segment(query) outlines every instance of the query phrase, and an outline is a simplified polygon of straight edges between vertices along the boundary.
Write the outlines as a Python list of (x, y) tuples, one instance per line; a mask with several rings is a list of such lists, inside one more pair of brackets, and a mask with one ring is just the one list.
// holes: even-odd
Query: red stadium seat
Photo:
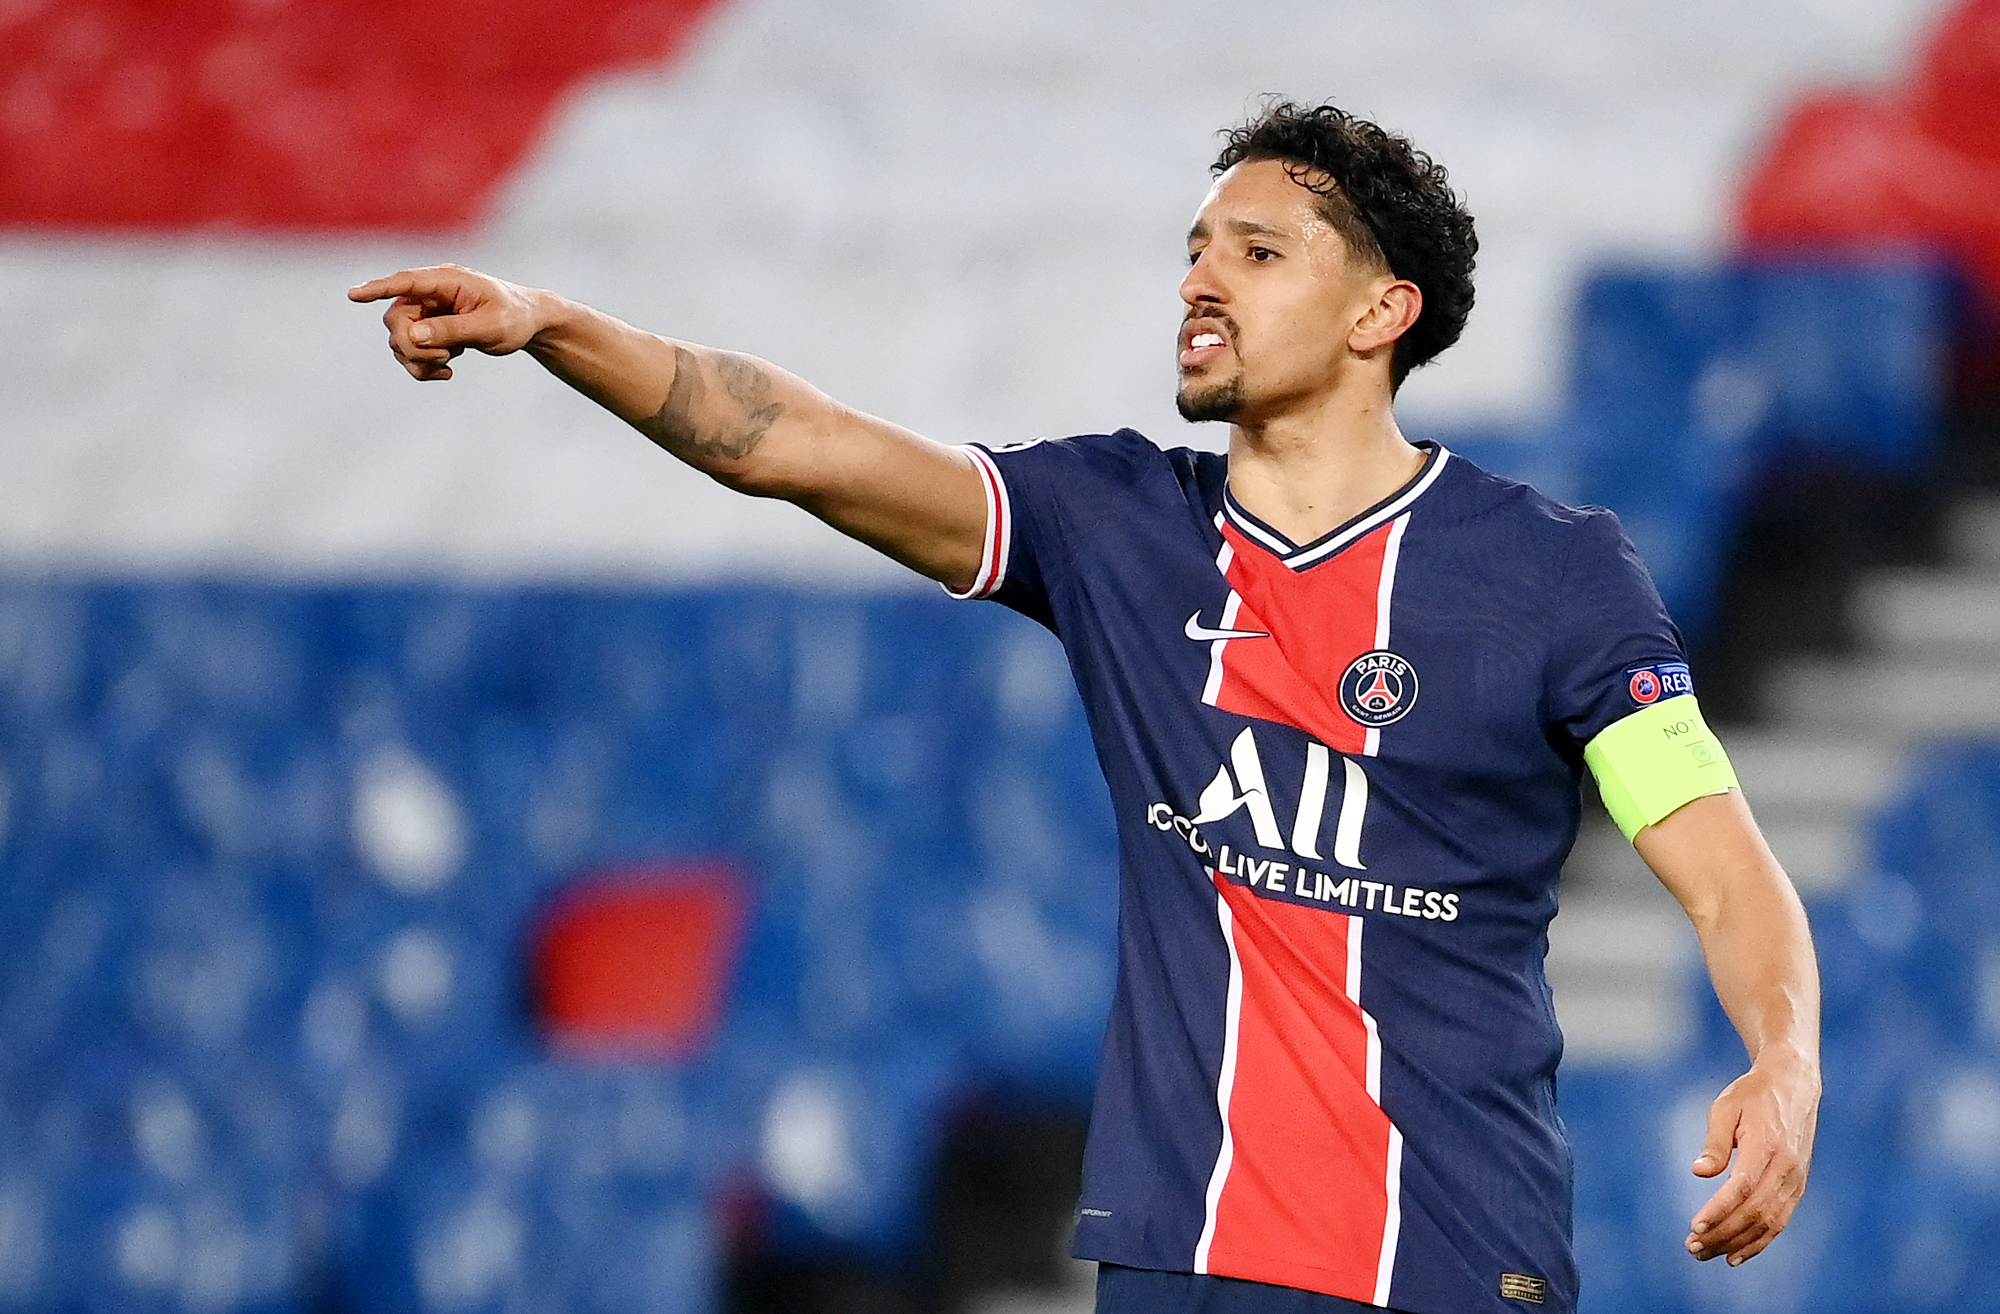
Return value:
[(1831, 91), (1799, 104), (1782, 124), (1739, 199), (1739, 229), (1752, 245), (1849, 244), (1900, 240), (1919, 243), (1941, 240), (1969, 198), (1954, 194), (1976, 182), (1977, 166), (1927, 138), (1897, 101), (1858, 93)]
[[(2000, 165), (2000, 0), (1973, 0), (1956, 10), (1935, 32), (1924, 53), (1913, 90), (1912, 108), (1926, 135), (1954, 149)], [(1989, 194), (1989, 205), (2000, 201)]]
[(578, 0), (557, 6), (532, 0), (441, 0), (419, 7), (384, 0), (313, 0), (247, 5), (227, 0), (100, 0), (86, 4), (0, 6), (0, 226), (174, 230), (201, 227), (265, 230), (443, 230), (471, 223), (533, 145), (562, 95), (589, 75), (666, 60), (714, 0)]
[(1843, 91), (1817, 93), (1798, 104), (1782, 122), (1762, 156), (1752, 164), (1739, 197), (1737, 227), (1743, 243), (1753, 250), (1784, 251), (1920, 246), (1946, 252), (1968, 274), (1990, 309), (2000, 313), (2000, 0), (1976, 0), (1960, 9), (1939, 29), (1913, 87), (1884, 94)]
[(749, 899), (744, 882), (726, 866), (718, 863), (631, 868), (582, 879), (557, 897), (538, 926), (531, 950), (531, 969), (538, 1017), (551, 1048), (570, 1057), (612, 1059), (678, 1059), (696, 1052), (713, 1032), (725, 1008)]

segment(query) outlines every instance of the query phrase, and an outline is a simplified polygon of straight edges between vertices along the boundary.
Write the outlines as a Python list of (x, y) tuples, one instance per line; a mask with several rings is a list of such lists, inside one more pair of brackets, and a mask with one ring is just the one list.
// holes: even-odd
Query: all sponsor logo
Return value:
[[(1283, 828), (1254, 732), (1246, 727), (1232, 743), (1229, 758), (1201, 794), (1194, 817), (1183, 816), (1165, 801), (1150, 804), (1145, 819), (1157, 830), (1176, 833), (1211, 873), (1265, 896), (1296, 904), (1391, 914), (1416, 919), (1455, 922), (1461, 914), (1459, 893), (1366, 879), (1361, 850), (1370, 792), (1365, 772), (1353, 758), (1332, 753), (1322, 744), (1309, 740), (1297, 811), (1288, 836)], [(1258, 853), (1211, 840), (1202, 828), (1238, 815), (1247, 812)], [(1332, 867), (1326, 866), (1320, 852), (1322, 821), (1333, 811)], [(1337, 777), (1339, 784), (1337, 805), (1329, 796)]]
[(1627, 691), (1633, 702), (1640, 706), (1648, 706), (1662, 699), (1693, 693), (1691, 674), (1688, 665), (1683, 662), (1665, 662), (1630, 668), (1626, 671)]
[(1372, 728), (1384, 726), (1399, 720), (1411, 710), (1418, 696), (1419, 684), (1415, 670), (1405, 658), (1385, 648), (1362, 653), (1348, 666), (1339, 683), (1338, 695), (1343, 710), (1357, 723)]

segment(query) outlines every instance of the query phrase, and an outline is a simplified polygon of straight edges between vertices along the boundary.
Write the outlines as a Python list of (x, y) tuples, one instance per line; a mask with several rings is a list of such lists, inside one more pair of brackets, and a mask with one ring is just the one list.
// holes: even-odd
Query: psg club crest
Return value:
[(1361, 654), (1347, 668), (1340, 680), (1338, 693), (1342, 708), (1356, 723), (1372, 728), (1384, 726), (1400, 719), (1409, 712), (1418, 695), (1418, 680), (1412, 664), (1398, 655), (1383, 648)]

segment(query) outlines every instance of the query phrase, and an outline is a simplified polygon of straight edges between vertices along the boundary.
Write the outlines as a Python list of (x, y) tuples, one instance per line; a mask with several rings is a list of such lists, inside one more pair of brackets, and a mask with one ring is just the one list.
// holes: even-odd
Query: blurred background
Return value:
[(849, 402), (951, 442), (1139, 427), (1164, 444), (1221, 442), (1171, 412), (1182, 239), (1222, 128), (1268, 91), (1338, 102), (1409, 134), (1447, 166), (1480, 223), (1479, 306), (1463, 341), (1404, 390), (1403, 426), (1562, 498), (1619, 510), (1690, 639), (1700, 690), (1813, 917), (1826, 983), (1826, 1101), (1812, 1189), (1785, 1240), (1743, 1271), (1692, 1264), (1678, 1243), (1706, 1187), (1688, 1175), (1708, 1101), (1745, 1063), (1678, 910), (1601, 818), (1585, 827), (1552, 936), (1586, 1311), (2000, 1311), (2000, 4), (1990, 0), (1688, 0), (1680, 4), (1114, 0), (434, 0), (0, 0), (0, 1310), (301, 1311), (1084, 1311), (1090, 1272), (1062, 1258), (1112, 961), (1113, 823), (1059, 648), (999, 608), (958, 605), (794, 511), (715, 490), (522, 361), (466, 360), (450, 387), (412, 385), (345, 287), (406, 265), (453, 260), (564, 291), (653, 329), (773, 358)]

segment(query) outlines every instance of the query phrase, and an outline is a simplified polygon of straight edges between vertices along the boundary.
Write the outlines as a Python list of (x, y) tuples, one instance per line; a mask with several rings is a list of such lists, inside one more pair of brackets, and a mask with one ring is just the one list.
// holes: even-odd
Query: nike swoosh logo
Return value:
[(1200, 611), (1196, 610), (1188, 619), (1184, 627), (1185, 636), (1198, 642), (1270, 637), (1267, 632), (1229, 629), (1212, 629), (1201, 625), (1199, 621)]

